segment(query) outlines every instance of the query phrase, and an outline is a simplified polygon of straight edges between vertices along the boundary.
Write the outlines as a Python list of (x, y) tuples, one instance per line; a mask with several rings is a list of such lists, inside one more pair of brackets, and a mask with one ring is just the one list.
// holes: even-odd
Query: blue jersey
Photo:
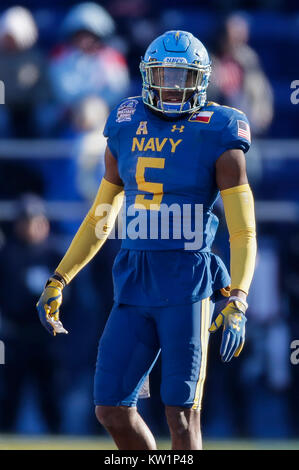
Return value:
[(156, 306), (192, 302), (210, 296), (213, 292), (229, 283), (229, 277), (221, 260), (210, 252), (218, 225), (218, 219), (213, 213), (213, 207), (219, 194), (215, 179), (215, 162), (223, 152), (229, 149), (241, 149), (246, 153), (250, 145), (250, 132), (247, 118), (241, 111), (209, 102), (199, 111), (176, 119), (167, 119), (154, 113), (146, 107), (139, 96), (125, 100), (111, 112), (103, 134), (108, 138), (108, 146), (118, 163), (119, 174), (124, 184), (125, 196), (125, 216), (122, 248), (116, 259), (113, 272), (115, 287), (115, 301), (122, 303)]

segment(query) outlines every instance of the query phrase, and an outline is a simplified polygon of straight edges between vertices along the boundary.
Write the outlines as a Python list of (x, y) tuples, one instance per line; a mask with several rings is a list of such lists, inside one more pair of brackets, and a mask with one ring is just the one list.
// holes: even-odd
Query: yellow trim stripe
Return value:
[(202, 300), (201, 319), (201, 363), (198, 381), (197, 382), (195, 395), (194, 402), (192, 409), (197, 410), (201, 410), (201, 405), (205, 380), (206, 376), (207, 356), (208, 344), (209, 332), (208, 332), (210, 317), (210, 299), (208, 298)]
[(225, 108), (232, 109), (242, 114), (245, 114), (243, 111), (238, 108), (233, 107), (225, 105), (220, 105)]
[(199, 399), (200, 388), (200, 384), (202, 376), (203, 366), (203, 356), (204, 336), (204, 332), (206, 305), (206, 298), (201, 301), (201, 352), (201, 362), (199, 376), (196, 387), (195, 395), (193, 404), (192, 409), (198, 409)]
[(203, 370), (202, 375), (203, 375), (199, 391), (199, 395), (198, 408), (200, 411), (201, 407), (203, 394), (205, 381), (206, 377), (207, 363), (208, 348), (209, 336), (209, 331), (208, 331), (210, 324), (210, 298), (206, 299), (206, 319), (205, 323), (204, 340), (204, 348), (203, 352), (204, 352), (202, 359), (204, 364), (203, 366)]
[(221, 105), (217, 103), (212, 101), (209, 101), (206, 106), (219, 106)]

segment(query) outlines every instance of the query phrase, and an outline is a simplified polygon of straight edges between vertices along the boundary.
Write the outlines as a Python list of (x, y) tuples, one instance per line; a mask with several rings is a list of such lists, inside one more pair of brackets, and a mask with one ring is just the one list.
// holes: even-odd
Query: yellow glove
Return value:
[(238, 357), (242, 350), (245, 342), (245, 324), (247, 320), (245, 314), (246, 308), (245, 303), (235, 300), (231, 300), (217, 317), (208, 330), (213, 333), (223, 326), (222, 338), (220, 352), (221, 357), (224, 362), (229, 362), (233, 357)]
[(36, 306), (38, 311), (39, 318), (42, 324), (47, 330), (51, 334), (55, 336), (57, 333), (61, 333), (68, 334), (68, 332), (63, 326), (59, 318), (59, 308), (62, 302), (62, 290), (64, 286), (63, 283), (56, 279), (50, 278), (47, 283), (43, 292)]

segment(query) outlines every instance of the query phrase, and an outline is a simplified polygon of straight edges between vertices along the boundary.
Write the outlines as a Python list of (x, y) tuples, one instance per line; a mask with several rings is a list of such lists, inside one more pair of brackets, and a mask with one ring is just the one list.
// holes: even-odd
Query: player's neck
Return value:
[(166, 121), (172, 121), (176, 122), (180, 120), (183, 120), (190, 116), (190, 113), (184, 113), (180, 115), (173, 117), (174, 116), (169, 116), (165, 114), (162, 112), (157, 111), (149, 107), (145, 104), (144, 105), (145, 109), (147, 113), (150, 113), (150, 115), (153, 115), (159, 119)]

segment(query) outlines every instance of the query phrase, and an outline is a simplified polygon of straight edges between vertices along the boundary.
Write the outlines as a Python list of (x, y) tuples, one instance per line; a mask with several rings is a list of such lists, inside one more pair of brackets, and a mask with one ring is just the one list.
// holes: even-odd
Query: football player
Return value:
[[(107, 141), (105, 159), (106, 171), (93, 204), (64, 257), (46, 286), (37, 306), (41, 322), (52, 334), (67, 333), (59, 319), (59, 309), (62, 299), (62, 290), (99, 250), (111, 231), (124, 193), (125, 197), (125, 219), (122, 245), (113, 267), (114, 289), (114, 305), (100, 341), (95, 375), (94, 394), (97, 418), (110, 433), (119, 449), (156, 449), (155, 439), (135, 407), (139, 393), (160, 353), (162, 362), (161, 394), (171, 435), (173, 449), (201, 449), (200, 412), (206, 368), (209, 333), (222, 328), (221, 357), (226, 362), (239, 355), (244, 345), (247, 303), (246, 299), (254, 270), (256, 247), (254, 204), (246, 173), (245, 154), (250, 146), (250, 128), (246, 117), (241, 111), (207, 101), (207, 88), (211, 71), (211, 63), (206, 49), (201, 42), (190, 33), (182, 31), (168, 31), (150, 44), (140, 65), (143, 83), (142, 96), (125, 99), (110, 114), (104, 131)], [(222, 197), (230, 238), (230, 278), (222, 261), (210, 251), (219, 222), (212, 210), (220, 191)], [(212, 323), (212, 315), (215, 298), (219, 292), (229, 296), (225, 307)], [(192, 232), (197, 239), (190, 243)]]

